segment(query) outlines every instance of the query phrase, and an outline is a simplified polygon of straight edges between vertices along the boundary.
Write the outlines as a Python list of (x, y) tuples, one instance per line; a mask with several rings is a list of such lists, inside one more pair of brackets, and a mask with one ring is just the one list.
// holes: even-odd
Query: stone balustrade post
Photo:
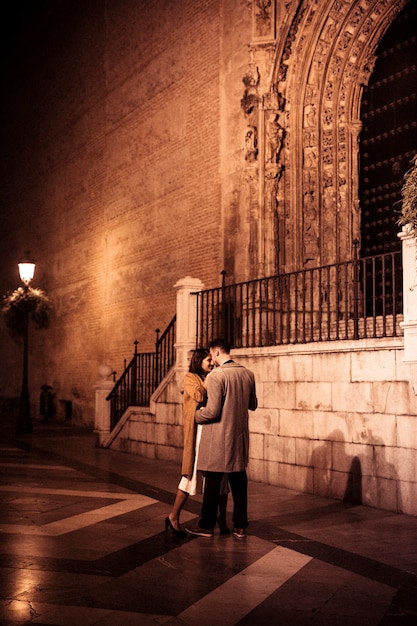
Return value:
[(398, 235), (402, 242), (403, 272), (403, 321), (401, 325), (404, 331), (404, 352), (403, 361), (408, 364), (410, 374), (409, 379), (414, 392), (417, 396), (417, 243), (414, 236), (407, 227), (404, 227), (402, 232)]
[(203, 283), (198, 279), (187, 276), (176, 283), (173, 287), (177, 290), (176, 311), (176, 341), (175, 345), (176, 355), (176, 380), (178, 388), (182, 388), (183, 381), (185, 374), (188, 370), (191, 350), (195, 349), (196, 345), (196, 324), (197, 298), (195, 293), (201, 291), (204, 287)]
[(114, 382), (111, 378), (113, 371), (111, 367), (107, 365), (101, 365), (98, 369), (98, 374), (99, 378), (94, 386), (95, 392), (95, 409), (94, 432), (96, 435), (96, 447), (102, 447), (105, 441), (108, 437), (110, 433), (110, 402), (106, 399), (108, 395), (114, 387)]

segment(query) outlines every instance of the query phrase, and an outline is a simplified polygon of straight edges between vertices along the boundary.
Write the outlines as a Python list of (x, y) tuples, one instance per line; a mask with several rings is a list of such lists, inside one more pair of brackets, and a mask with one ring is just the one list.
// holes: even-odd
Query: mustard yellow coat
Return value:
[(195, 422), (195, 412), (199, 405), (206, 400), (206, 390), (203, 384), (203, 380), (199, 375), (189, 372), (185, 375), (184, 382), (183, 419), (183, 428), (184, 440), (182, 464), (182, 469), (181, 474), (190, 478), (192, 477), (195, 459), (195, 452), (196, 430), (197, 426)]

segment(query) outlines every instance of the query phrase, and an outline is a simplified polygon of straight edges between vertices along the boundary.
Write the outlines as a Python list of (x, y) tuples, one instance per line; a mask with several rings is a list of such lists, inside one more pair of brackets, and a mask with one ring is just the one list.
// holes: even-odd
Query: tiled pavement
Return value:
[[(35, 624), (63, 626), (177, 624), (200, 625), (336, 625), (417, 624), (417, 518), (316, 497), (258, 483), (249, 483), (249, 510), (251, 522), (247, 539), (216, 535), (212, 538), (177, 538), (164, 530), (164, 519), (172, 504), (181, 468), (174, 464), (96, 448), (93, 434), (70, 426), (35, 424), (34, 434), (17, 437), (4, 416), (1, 421), (0, 464), (0, 624), (14, 625)], [(189, 500), (181, 522), (197, 519), (202, 496)]]

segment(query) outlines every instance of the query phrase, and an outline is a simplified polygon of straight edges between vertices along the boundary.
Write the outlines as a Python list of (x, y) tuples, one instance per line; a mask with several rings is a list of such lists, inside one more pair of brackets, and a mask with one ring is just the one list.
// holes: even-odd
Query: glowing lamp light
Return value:
[(35, 270), (35, 262), (29, 259), (29, 255), (27, 255), (26, 258), (18, 263), (20, 278), (27, 287), (33, 278)]

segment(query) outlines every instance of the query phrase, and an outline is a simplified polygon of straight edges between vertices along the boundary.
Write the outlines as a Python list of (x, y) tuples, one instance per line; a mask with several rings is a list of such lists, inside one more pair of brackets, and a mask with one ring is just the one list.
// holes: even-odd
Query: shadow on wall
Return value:
[(359, 458), (356, 456), (352, 458), (345, 491), (343, 499), (344, 501), (353, 503), (358, 504), (362, 504), (362, 478), (361, 463)]
[(360, 446), (366, 453), (359, 455), (352, 455), (347, 453), (347, 446), (342, 431), (334, 429), (322, 444), (313, 450), (310, 461), (310, 466), (313, 471), (313, 479), (312, 490), (314, 494), (337, 499), (354, 504), (364, 504), (398, 512), (402, 512), (402, 505), (398, 485), (398, 478), (393, 464), (389, 463), (386, 458), (386, 447), (383, 441), (372, 436), (372, 431), (367, 431), (365, 444)]

